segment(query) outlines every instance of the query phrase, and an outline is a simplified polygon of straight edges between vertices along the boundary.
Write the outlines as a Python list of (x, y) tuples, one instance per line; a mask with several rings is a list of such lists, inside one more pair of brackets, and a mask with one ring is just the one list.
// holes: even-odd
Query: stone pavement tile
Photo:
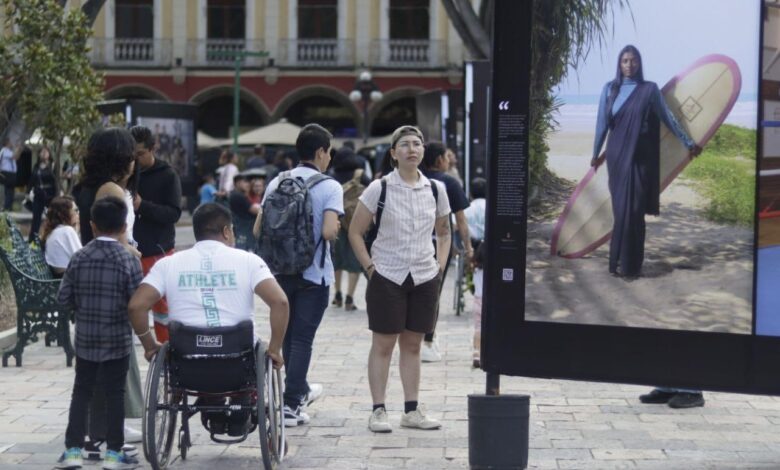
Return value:
[(780, 466), (780, 450), (774, 449), (775, 450), (759, 451), (752, 451), (748, 452), (742, 451), (737, 452), (739, 456), (742, 460), (749, 460), (753, 462), (773, 462), (779, 466)]
[(580, 449), (603, 448), (619, 448), (623, 447), (623, 441), (615, 439), (611, 440), (607, 439), (552, 439), (551, 442), (553, 448), (562, 449)]
[(439, 470), (462, 469), (468, 468), (468, 463), (460, 460), (454, 460), (427, 458), (414, 458), (407, 460), (405, 468), (409, 469), (424, 470)]
[(538, 459), (529, 454), (528, 468), (531, 469), (547, 470), (550, 469), (559, 469), (558, 461), (555, 459)]
[(439, 458), (444, 456), (444, 448), (382, 448), (372, 449), (370, 452), (370, 458), (383, 458), (387, 457), (404, 458)]
[(60, 446), (55, 452), (47, 452), (39, 450), (33, 451), (30, 452), (28, 457), (19, 463), (30, 465), (37, 464), (44, 465), (48, 468), (52, 467), (60, 457), (64, 449)]
[(666, 459), (667, 455), (663, 450), (657, 449), (640, 449), (618, 448), (593, 448), (592, 453), (593, 457), (598, 460), (653, 460)]
[(59, 434), (53, 433), (45, 433), (37, 432), (33, 433), (27, 432), (22, 433), (18, 432), (16, 433), (0, 432), (0, 445), (7, 443), (11, 443), (15, 444), (22, 443), (39, 443), (44, 444), (52, 442), (59, 437)]
[(369, 456), (375, 450), (365, 447), (354, 447), (330, 445), (320, 445), (319, 440), (315, 440), (308, 443), (297, 448), (294, 456), (308, 458), (312, 457), (319, 458), (340, 458), (347, 457), (364, 458)]
[[(14, 468), (18, 464), (29, 458), (32, 454), (1, 453), (0, 456), (0, 468)], [(53, 462), (49, 467), (53, 466)]]
[[(411, 446), (409, 437), (387, 434), (382, 435), (372, 433), (374, 435), (356, 436), (346, 436), (338, 439), (336, 445), (340, 447), (368, 447), (372, 449), (389, 448), (422, 447), (420, 446)], [(443, 439), (440, 448), (445, 444)]]
[(558, 468), (563, 469), (590, 470), (612, 470), (635, 469), (637, 465), (632, 461), (615, 461), (593, 460), (558, 460)]
[(622, 442), (623, 447), (630, 449), (657, 449), (659, 448), (663, 450), (697, 450), (701, 448), (700, 444), (692, 440), (659, 440), (637, 439), (623, 439)]
[(731, 461), (738, 461), (742, 460), (741, 456), (735, 451), (712, 450), (667, 450), (666, 453), (669, 458), (673, 460), (685, 460), (718, 461), (722, 461), (726, 460)]

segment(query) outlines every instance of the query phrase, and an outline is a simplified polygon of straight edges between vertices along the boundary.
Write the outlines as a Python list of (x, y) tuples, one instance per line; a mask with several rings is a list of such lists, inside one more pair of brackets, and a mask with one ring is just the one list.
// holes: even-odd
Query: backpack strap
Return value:
[(333, 179), (333, 178), (325, 174), (321, 173), (316, 173), (318, 174), (313, 175), (307, 179), (305, 183), (308, 191), (310, 190), (315, 186), (320, 183), (326, 180)]
[(375, 222), (376, 228), (378, 233), (386, 198), (387, 186), (386, 180), (383, 177), (381, 180), (381, 187), (380, 196), (377, 204), (377, 208), (375, 216), (376, 221)]
[(431, 190), (433, 194), (436, 204), (437, 206), (438, 204), (438, 187), (434, 180), (429, 180), (431, 184)]
[[(333, 178), (329, 176), (322, 173), (318, 173), (313, 175), (306, 180), (305, 184), (307, 191), (310, 191), (313, 187), (322, 182)], [(325, 239), (321, 237), (320, 240), (315, 247), (315, 253), (321, 243), (323, 245), (322, 249), (322, 253), (320, 261), (320, 269), (324, 269), (325, 262), (326, 258), (326, 252), (328, 248), (328, 243)]]

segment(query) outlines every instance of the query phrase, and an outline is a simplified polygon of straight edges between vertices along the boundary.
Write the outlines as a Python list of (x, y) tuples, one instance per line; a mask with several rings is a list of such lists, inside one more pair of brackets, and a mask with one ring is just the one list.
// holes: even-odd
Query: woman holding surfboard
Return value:
[(702, 150), (682, 128), (667, 106), (657, 85), (644, 79), (640, 52), (633, 46), (627, 45), (621, 51), (618, 57), (616, 77), (604, 86), (599, 103), (593, 155), (590, 165), (597, 169), (603, 160), (598, 156), (606, 138), (605, 157), (607, 165), (614, 223), (610, 245), (609, 269), (610, 273), (628, 278), (637, 278), (640, 274), (644, 256), (645, 228), (645, 214), (658, 215), (660, 190), (659, 161), (660, 119), (688, 149), (690, 158), (697, 156)]

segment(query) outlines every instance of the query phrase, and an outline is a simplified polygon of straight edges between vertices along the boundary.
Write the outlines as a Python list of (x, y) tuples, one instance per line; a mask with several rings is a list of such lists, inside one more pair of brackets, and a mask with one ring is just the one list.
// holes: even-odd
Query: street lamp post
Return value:
[(371, 102), (377, 102), (381, 100), (383, 95), (377, 86), (372, 80), (372, 74), (368, 71), (364, 71), (360, 73), (353, 89), (349, 95), (349, 99), (355, 103), (362, 102), (363, 120), (363, 144), (367, 144), (368, 137), (370, 132), (368, 120), (368, 107)]

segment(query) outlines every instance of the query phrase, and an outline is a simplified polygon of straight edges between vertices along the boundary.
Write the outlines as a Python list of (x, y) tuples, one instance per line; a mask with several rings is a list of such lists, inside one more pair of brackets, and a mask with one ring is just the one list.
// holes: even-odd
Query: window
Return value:
[(298, 0), (298, 38), (303, 39), (336, 39), (338, 36), (338, 9), (337, 0)]
[(390, 32), (390, 39), (429, 39), (429, 6), (430, 0), (390, 0), (389, 14)]
[(153, 0), (116, 0), (115, 21), (115, 38), (153, 38), (153, 23), (154, 13)]
[(244, 39), (245, 35), (246, 19), (245, 0), (208, 0), (207, 9), (207, 26), (209, 39)]

